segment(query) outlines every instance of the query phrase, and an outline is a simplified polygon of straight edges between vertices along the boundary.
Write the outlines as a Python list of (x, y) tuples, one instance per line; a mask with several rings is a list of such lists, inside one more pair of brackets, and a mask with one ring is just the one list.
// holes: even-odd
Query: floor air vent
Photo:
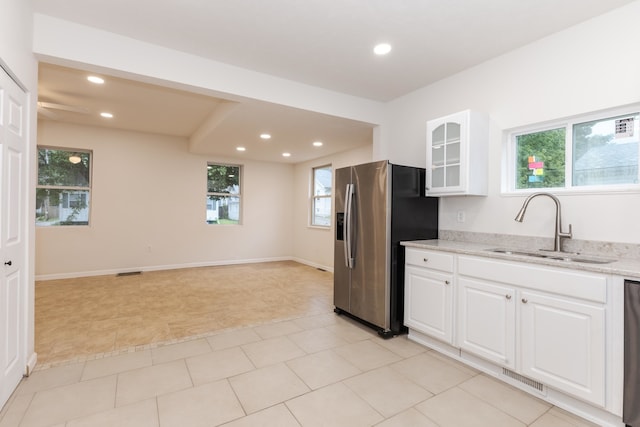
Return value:
[(544, 385), (539, 382), (526, 377), (503, 367), (503, 375), (508, 376), (508, 377), (528, 386), (540, 392), (543, 392)]
[(116, 276), (117, 277), (125, 276), (138, 275), (143, 273), (140, 271), (132, 271), (130, 272), (125, 272), (117, 273)]

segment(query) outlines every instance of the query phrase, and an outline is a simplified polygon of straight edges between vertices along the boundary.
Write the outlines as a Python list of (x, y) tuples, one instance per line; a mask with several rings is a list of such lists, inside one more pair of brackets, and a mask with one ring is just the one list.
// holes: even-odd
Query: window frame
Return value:
[(73, 227), (90, 227), (92, 222), (93, 208), (92, 209), (93, 198), (92, 194), (93, 176), (93, 169), (94, 154), (92, 149), (62, 147), (43, 145), (38, 145), (36, 148), (37, 156), (39, 156), (41, 150), (62, 151), (70, 153), (85, 153), (89, 155), (89, 182), (87, 187), (62, 185), (39, 185), (40, 173), (39, 161), (36, 159), (36, 194), (39, 189), (50, 190), (55, 190), (77, 192), (87, 192), (89, 200), (87, 204), (88, 211), (86, 224), (53, 224), (47, 225), (38, 223), (36, 215), (35, 227), (44, 228), (56, 228), (60, 227), (64, 228)]
[(216, 226), (241, 226), (243, 223), (243, 199), (242, 195), (243, 191), (243, 183), (244, 169), (243, 165), (239, 164), (223, 162), (207, 161), (206, 165), (208, 170), (210, 166), (238, 167), (238, 193), (209, 192), (209, 185), (208, 187), (209, 179), (208, 174), (206, 175), (205, 182), (206, 200), (208, 201), (210, 196), (227, 197), (233, 197), (238, 199), (239, 206), (238, 209), (238, 219), (237, 223), (222, 224), (215, 222), (209, 222), (207, 219), (207, 205), (205, 202), (205, 222), (207, 226), (215, 225)]
[[(309, 227), (324, 229), (330, 229), (333, 224), (333, 191), (334, 171), (332, 163), (311, 167), (310, 194)], [(329, 169), (331, 176), (331, 181), (332, 185), (330, 194), (326, 195), (315, 195), (316, 177), (316, 170)], [(328, 199), (330, 205), (329, 224), (320, 224), (314, 223), (315, 215), (316, 199)]]
[[(506, 196), (513, 195), (525, 195), (537, 192), (549, 192), (563, 194), (599, 194), (616, 192), (617, 193), (635, 193), (640, 192), (640, 141), (639, 145), (639, 157), (638, 161), (639, 169), (638, 183), (583, 185), (578, 186), (574, 185), (573, 166), (574, 125), (626, 116), (636, 115), (640, 113), (640, 104), (632, 104), (626, 106), (593, 112), (545, 122), (504, 130), (504, 142), (501, 173), (501, 194)], [(565, 128), (565, 182), (563, 187), (516, 188), (517, 182), (517, 136), (552, 130), (559, 128)]]

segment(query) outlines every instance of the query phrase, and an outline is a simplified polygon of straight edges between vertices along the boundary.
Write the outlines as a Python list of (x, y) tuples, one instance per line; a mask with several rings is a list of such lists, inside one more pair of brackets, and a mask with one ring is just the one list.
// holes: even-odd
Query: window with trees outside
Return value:
[(36, 226), (56, 226), (89, 225), (90, 196), (91, 192), (91, 151), (38, 147), (38, 179), (36, 189)]
[(240, 224), (241, 214), (241, 166), (209, 163), (207, 166), (207, 191), (206, 214), (206, 222), (209, 224)]
[(329, 227), (331, 224), (331, 217), (332, 173), (331, 165), (320, 166), (312, 169), (312, 190), (313, 192), (311, 205), (311, 225), (316, 226)]
[(640, 154), (639, 147), (639, 113), (635, 111), (627, 112), (619, 111), (614, 114), (609, 113), (579, 117), (542, 128), (511, 132), (509, 155), (511, 171), (507, 186), (512, 191), (532, 189), (585, 190), (640, 189), (640, 179), (638, 167)]

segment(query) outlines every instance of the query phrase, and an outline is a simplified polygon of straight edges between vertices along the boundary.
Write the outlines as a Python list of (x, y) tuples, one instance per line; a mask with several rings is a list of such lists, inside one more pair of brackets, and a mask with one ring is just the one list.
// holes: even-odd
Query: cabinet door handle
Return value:
[(424, 263), (428, 262), (428, 258), (423, 258), (423, 262), (426, 262)]
[(522, 301), (522, 303), (526, 304), (527, 302), (528, 304), (528, 300), (525, 298), (523, 298)]
[(507, 300), (511, 300), (512, 298), (512, 296), (508, 294), (507, 293), (506, 298)]
[(449, 280), (445, 280), (444, 284), (445, 282), (445, 285), (449, 285), (450, 283), (450, 281)]
[(10, 265), (12, 265), (12, 261), (10, 260), (5, 262), (4, 261), (4, 265), (12, 266)]

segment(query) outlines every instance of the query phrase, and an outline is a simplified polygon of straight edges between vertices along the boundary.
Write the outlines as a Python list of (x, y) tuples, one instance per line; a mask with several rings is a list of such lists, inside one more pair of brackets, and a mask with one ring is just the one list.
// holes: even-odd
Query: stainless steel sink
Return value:
[(571, 262), (583, 263), (598, 264), (606, 264), (611, 263), (615, 261), (614, 259), (610, 259), (590, 256), (549, 256), (546, 258), (551, 259), (564, 261)]
[(509, 255), (520, 255), (538, 257), (545, 257), (547, 256), (543, 253), (532, 251), (517, 250), (513, 249), (495, 248), (497, 249), (488, 249), (488, 251), (496, 253), (501, 253)]
[(488, 249), (489, 252), (500, 253), (508, 255), (514, 255), (532, 257), (548, 259), (566, 262), (586, 263), (595, 264), (606, 264), (616, 261), (612, 259), (574, 253), (570, 253), (551, 251), (531, 251), (515, 249), (497, 248), (492, 249)]

